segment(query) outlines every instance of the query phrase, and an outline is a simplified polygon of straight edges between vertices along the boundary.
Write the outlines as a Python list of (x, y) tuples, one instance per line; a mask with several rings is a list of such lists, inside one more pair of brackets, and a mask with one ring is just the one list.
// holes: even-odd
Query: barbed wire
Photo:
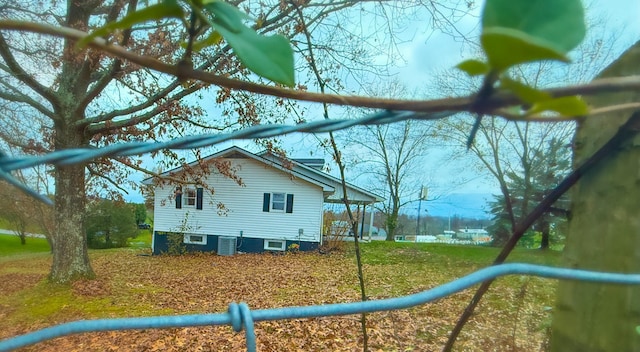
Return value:
[(85, 162), (103, 157), (142, 155), (164, 149), (192, 149), (215, 145), (230, 140), (267, 138), (280, 136), (296, 132), (311, 133), (326, 133), (341, 130), (360, 125), (376, 125), (387, 124), (409, 120), (433, 120), (445, 118), (456, 113), (452, 111), (429, 113), (406, 111), (394, 111), (386, 110), (355, 119), (346, 119), (334, 120), (330, 119), (314, 121), (295, 125), (276, 124), (258, 125), (245, 128), (228, 133), (193, 135), (177, 138), (164, 142), (132, 142), (122, 143), (96, 148), (77, 148), (60, 150), (48, 153), (44, 155), (27, 157), (10, 157), (0, 151), (0, 178), (17, 187), (27, 194), (47, 204), (54, 204), (51, 200), (26, 186), (11, 176), (10, 171), (33, 167), (44, 164), (59, 165), (67, 165)]
[(227, 313), (108, 319), (84, 320), (66, 323), (46, 328), (19, 336), (0, 341), (0, 351), (7, 351), (59, 337), (80, 333), (121, 330), (188, 327), (218, 325), (230, 325), (235, 332), (245, 331), (247, 351), (252, 352), (256, 351), (256, 336), (253, 322), (347, 315), (404, 309), (431, 302), (464, 290), (477, 284), (503, 276), (512, 275), (524, 275), (555, 279), (575, 280), (589, 282), (629, 285), (640, 285), (640, 274), (631, 274), (609, 273), (517, 263), (509, 263), (487, 267), (460, 278), (428, 290), (406, 296), (377, 300), (309, 306), (300, 306), (266, 309), (251, 311), (246, 303), (230, 303)]

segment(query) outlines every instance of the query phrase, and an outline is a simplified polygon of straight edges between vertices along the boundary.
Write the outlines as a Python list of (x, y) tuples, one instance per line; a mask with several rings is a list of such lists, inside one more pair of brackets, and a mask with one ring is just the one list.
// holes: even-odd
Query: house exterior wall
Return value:
[[(238, 237), (236, 250), (239, 252), (252, 253), (264, 252), (264, 239), (241, 237), (243, 238)], [(212, 252), (218, 252), (218, 238), (221, 236), (211, 235), (207, 235), (207, 245), (184, 244), (186, 251)], [(165, 233), (154, 232), (155, 241), (154, 248), (154, 254), (160, 254), (169, 252), (169, 247), (168, 238)], [(292, 240), (285, 240), (285, 248), (289, 248), (293, 243), (299, 245), (298, 251), (312, 251), (318, 249), (321, 243), (317, 242)]]
[[(238, 246), (244, 238), (248, 252), (258, 251), (258, 242), (252, 240), (274, 239), (319, 244), (321, 240), (322, 212), (324, 199), (322, 187), (306, 181), (294, 178), (289, 174), (249, 158), (230, 159), (232, 166), (238, 168), (237, 175), (244, 181), (244, 186), (240, 186), (232, 180), (218, 174), (209, 175), (206, 182), (214, 190), (214, 194), (205, 189), (201, 210), (183, 204), (181, 210), (175, 207), (174, 186), (158, 186), (155, 190), (154, 231), (154, 253), (159, 253), (163, 247), (166, 251), (166, 239), (162, 233), (168, 232), (207, 235), (207, 245), (187, 245), (188, 249), (207, 251), (216, 249), (218, 236), (238, 237)], [(263, 211), (264, 193), (276, 193), (293, 194), (293, 206), (291, 214), (284, 211)], [(219, 202), (226, 208), (223, 212), (217, 206)], [(314, 246), (306, 244), (300, 248), (310, 248)]]

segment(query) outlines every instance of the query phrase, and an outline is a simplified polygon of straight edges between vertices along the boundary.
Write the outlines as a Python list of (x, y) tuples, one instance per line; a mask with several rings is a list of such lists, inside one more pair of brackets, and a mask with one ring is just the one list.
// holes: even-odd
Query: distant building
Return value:
[(466, 228), (458, 230), (455, 234), (456, 239), (477, 241), (490, 240), (489, 234), (486, 230), (482, 229), (472, 229)]
[[(374, 226), (371, 226), (371, 236), (378, 237), (386, 237), (387, 234), (385, 229)], [(368, 236), (369, 234), (369, 224), (364, 224), (364, 228), (363, 232), (362, 232), (364, 236)]]

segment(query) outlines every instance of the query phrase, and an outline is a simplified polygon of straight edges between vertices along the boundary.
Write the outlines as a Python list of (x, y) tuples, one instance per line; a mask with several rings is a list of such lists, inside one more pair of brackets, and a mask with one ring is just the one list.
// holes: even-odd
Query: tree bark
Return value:
[(388, 215), (387, 219), (386, 220), (387, 233), (386, 237), (386, 241), (393, 241), (395, 240), (395, 236), (398, 220), (398, 211), (392, 211), (392, 213)]
[[(572, 195), (572, 209), (566, 246), (564, 252), (565, 267), (621, 273), (640, 273), (640, 194), (640, 136), (636, 135), (631, 142), (614, 151), (609, 160), (605, 161), (584, 176), (574, 189)], [(552, 329), (551, 351), (640, 351), (640, 334), (635, 330), (640, 323), (640, 286), (620, 286), (567, 281), (560, 281)], [(586, 118), (579, 126), (576, 133), (574, 162), (578, 164), (604, 143), (629, 119), (630, 113), (618, 113), (603, 117)], [(611, 77), (640, 74), (640, 42), (638, 42), (605, 70), (599, 77)], [(598, 106), (640, 101), (640, 92), (610, 93), (590, 100), (591, 105)]]
[(541, 250), (545, 250), (549, 248), (550, 242), (550, 238), (549, 240), (550, 234), (550, 224), (547, 220), (542, 220), (541, 229), (541, 241), (540, 248)]
[(89, 261), (86, 237), (84, 230), (85, 194), (84, 164), (76, 164), (69, 166), (60, 166), (56, 168), (55, 176), (56, 184), (56, 200), (55, 204), (56, 210), (56, 227), (53, 244), (53, 260), (49, 279), (53, 282), (64, 284), (80, 278), (93, 278), (95, 275)]

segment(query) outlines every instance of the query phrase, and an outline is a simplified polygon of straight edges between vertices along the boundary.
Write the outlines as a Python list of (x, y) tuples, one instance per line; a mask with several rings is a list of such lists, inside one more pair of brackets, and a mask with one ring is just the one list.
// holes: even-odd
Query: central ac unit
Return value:
[(222, 237), (222, 236), (218, 238), (218, 255), (229, 256), (234, 255), (236, 252), (236, 237)]

